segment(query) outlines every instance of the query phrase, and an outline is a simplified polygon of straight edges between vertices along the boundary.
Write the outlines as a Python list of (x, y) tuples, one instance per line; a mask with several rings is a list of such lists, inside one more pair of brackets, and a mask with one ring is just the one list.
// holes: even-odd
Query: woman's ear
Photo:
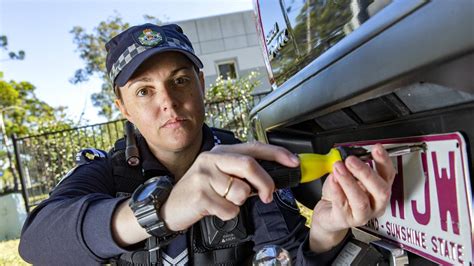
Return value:
[(129, 113), (128, 112), (126, 107), (122, 99), (116, 98), (114, 102), (116, 107), (118, 108), (122, 115), (124, 117), (131, 122), (134, 123)]

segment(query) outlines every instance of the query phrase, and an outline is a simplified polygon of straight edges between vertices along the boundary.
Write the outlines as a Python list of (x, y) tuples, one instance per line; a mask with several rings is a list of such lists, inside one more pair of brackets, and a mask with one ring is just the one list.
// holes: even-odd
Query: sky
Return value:
[(95, 76), (87, 82), (75, 85), (69, 82), (75, 71), (84, 66), (84, 62), (80, 59), (73, 41), (73, 36), (69, 31), (75, 26), (80, 26), (90, 33), (99, 22), (103, 21), (117, 13), (122, 17), (124, 22), (128, 22), (132, 25), (145, 23), (143, 15), (151, 15), (158, 18), (163, 22), (185, 20), (236, 12), (252, 9), (252, 0), (105, 0), (0, 0), (0, 35), (6, 35), (8, 39), (8, 49), (15, 52), (23, 49), (26, 55), (24, 60), (5, 60), (9, 57), (4, 51), (0, 52), (0, 71), (4, 72), (4, 80), (27, 81), (35, 85), (37, 97), (54, 107), (61, 106), (68, 106), (67, 113), (77, 123), (81, 114), (91, 124), (105, 122), (106, 119), (97, 115), (98, 109), (91, 105), (90, 94), (100, 91), (101, 81)]

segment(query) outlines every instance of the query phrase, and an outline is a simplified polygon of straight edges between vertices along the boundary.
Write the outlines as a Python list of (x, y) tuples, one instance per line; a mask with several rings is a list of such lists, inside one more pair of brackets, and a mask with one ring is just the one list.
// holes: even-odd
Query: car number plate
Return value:
[[(373, 144), (382, 143), (386, 148), (408, 144), (426, 143), (427, 151), (420, 151), (392, 158), (393, 163), (398, 172), (393, 184), (391, 198), (384, 215), (378, 218), (370, 220), (368, 224), (361, 228), (393, 243), (409, 251), (440, 264), (473, 265), (473, 246), (474, 235), (472, 223), (473, 219), (472, 205), (473, 201), (466, 142), (460, 132), (444, 134), (346, 143), (340, 145), (362, 146), (370, 150)], [(370, 167), (376, 168), (373, 162), (369, 162)]]

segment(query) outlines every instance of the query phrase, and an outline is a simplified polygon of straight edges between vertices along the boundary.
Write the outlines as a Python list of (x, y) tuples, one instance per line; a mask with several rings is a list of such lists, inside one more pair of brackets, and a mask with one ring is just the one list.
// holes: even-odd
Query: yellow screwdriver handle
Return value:
[(300, 183), (304, 183), (312, 181), (320, 178), (327, 174), (332, 172), (333, 164), (338, 161), (342, 161), (343, 159), (340, 152), (336, 148), (332, 148), (327, 154), (323, 155), (324, 154), (305, 153), (299, 154), (300, 161), (301, 175), (301, 179)]

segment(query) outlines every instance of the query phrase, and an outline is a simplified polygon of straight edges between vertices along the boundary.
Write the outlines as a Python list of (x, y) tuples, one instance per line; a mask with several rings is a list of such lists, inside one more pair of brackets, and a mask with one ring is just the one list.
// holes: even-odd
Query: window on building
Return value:
[(237, 78), (236, 65), (235, 61), (227, 61), (223, 62), (219, 62), (215, 64), (217, 64), (218, 75), (222, 76), (223, 79), (228, 79), (228, 78), (232, 79), (236, 79)]

